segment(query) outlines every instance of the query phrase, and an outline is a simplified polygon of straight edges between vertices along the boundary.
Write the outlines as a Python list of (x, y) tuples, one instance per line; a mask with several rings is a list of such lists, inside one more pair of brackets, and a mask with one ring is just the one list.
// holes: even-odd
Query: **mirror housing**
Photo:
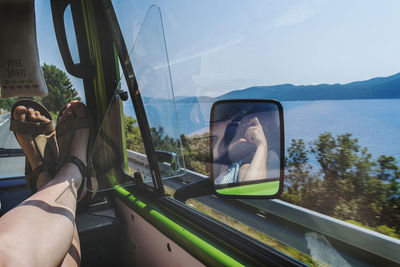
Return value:
[(161, 150), (156, 150), (156, 155), (159, 162), (166, 163), (170, 165), (170, 169), (173, 171), (178, 171), (180, 168), (179, 160), (177, 154), (172, 152)]
[(214, 103), (211, 109), (210, 120), (210, 133), (211, 137), (210, 152), (211, 163), (210, 170), (210, 176), (216, 196), (228, 198), (276, 198), (282, 193), (284, 178), (284, 134), (283, 111), (282, 105), (278, 101), (272, 100), (222, 100)]

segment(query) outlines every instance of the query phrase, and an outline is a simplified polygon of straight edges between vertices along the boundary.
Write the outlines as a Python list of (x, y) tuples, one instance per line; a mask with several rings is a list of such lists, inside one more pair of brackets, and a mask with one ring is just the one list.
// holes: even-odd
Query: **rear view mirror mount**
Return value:
[(214, 103), (211, 110), (210, 127), (211, 142), (210, 147), (211, 161), (210, 174), (215, 194), (220, 197), (237, 198), (277, 198), (281, 193), (283, 188), (284, 172), (284, 130), (282, 105), (278, 101), (272, 100), (222, 100)]

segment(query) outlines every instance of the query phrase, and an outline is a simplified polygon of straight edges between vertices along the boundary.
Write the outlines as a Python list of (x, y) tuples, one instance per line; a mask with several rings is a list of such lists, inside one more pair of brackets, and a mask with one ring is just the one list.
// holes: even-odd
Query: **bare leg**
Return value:
[(77, 229), (75, 224), (73, 239), (69, 250), (67, 254), (62, 262), (61, 266), (79, 266), (80, 264), (81, 258), (80, 243), (78, 234)]
[[(74, 232), (77, 237), (75, 223), (76, 201), (77, 192), (82, 180), (82, 175), (77, 166), (71, 163), (67, 163), (60, 170), (55, 177), (37, 192), (18, 206), (0, 218), (0, 266), (4, 265), (21, 266), (56, 266), (63, 262), (67, 264), (70, 260), (74, 260), (76, 265), (80, 265), (75, 259), (71, 243), (75, 246), (77, 253), (74, 254), (80, 255), (79, 242), (78, 237), (73, 242)], [(79, 158), (86, 164), (86, 158), (89, 129), (79, 129), (74, 133), (79, 138), (75, 138), (71, 146), (71, 154)], [(86, 112), (83, 107), (75, 103), (72, 108), (77, 116), (85, 116)], [(35, 168), (35, 164), (29, 158), (32, 168)], [(66, 257), (68, 251), (73, 252)]]

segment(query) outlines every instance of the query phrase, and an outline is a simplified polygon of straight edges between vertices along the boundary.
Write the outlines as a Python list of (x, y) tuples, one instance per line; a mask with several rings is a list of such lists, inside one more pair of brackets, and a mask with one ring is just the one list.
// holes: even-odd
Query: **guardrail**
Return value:
[[(220, 202), (229, 203), (226, 205), (231, 205), (235, 202), (248, 210), (254, 210), (253, 216), (259, 217), (260, 215), (265, 218), (272, 220), (277, 216), (281, 219), (272, 227), (282, 227), (282, 231), (287, 231), (288, 227), (294, 229), (288, 234), (284, 235), (280, 235), (276, 233), (272, 235), (280, 241), (294, 247), (299, 250), (308, 253), (310, 248), (305, 248), (305, 234), (311, 232), (316, 232), (328, 237), (331, 240), (343, 242), (351, 247), (346, 253), (352, 257), (351, 253), (355, 253), (354, 250), (358, 253), (363, 255), (364, 260), (367, 258), (371, 259), (374, 255), (382, 257), (394, 263), (400, 263), (400, 240), (339, 220), (329, 216), (276, 199), (270, 200), (242, 200), (226, 201), (209, 196), (208, 199), (203, 199), (208, 204), (212, 203), (214, 208)], [(128, 160), (144, 167), (149, 166), (145, 155), (132, 151), (128, 150)], [(203, 179), (208, 179), (208, 177), (192, 171), (187, 170), (185, 175), (179, 179), (193, 182)], [(267, 236), (272, 234), (259, 227), (257, 230), (264, 232)], [(303, 242), (289, 239), (304, 238)], [(253, 218), (241, 216), (239, 213), (238, 217), (244, 218), (250, 220)], [(365, 257), (365, 252), (373, 254)], [(335, 248), (340, 253), (340, 246)], [(354, 262), (360, 263), (359, 259)], [(250, 216), (247, 212), (246, 216)]]

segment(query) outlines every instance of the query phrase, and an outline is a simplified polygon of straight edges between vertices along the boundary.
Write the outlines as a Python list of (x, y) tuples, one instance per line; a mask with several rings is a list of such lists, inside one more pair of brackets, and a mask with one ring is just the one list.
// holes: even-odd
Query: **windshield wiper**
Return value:
[(22, 149), (12, 149), (0, 148), (0, 158), (11, 157), (15, 157), (24, 156), (24, 153)]

